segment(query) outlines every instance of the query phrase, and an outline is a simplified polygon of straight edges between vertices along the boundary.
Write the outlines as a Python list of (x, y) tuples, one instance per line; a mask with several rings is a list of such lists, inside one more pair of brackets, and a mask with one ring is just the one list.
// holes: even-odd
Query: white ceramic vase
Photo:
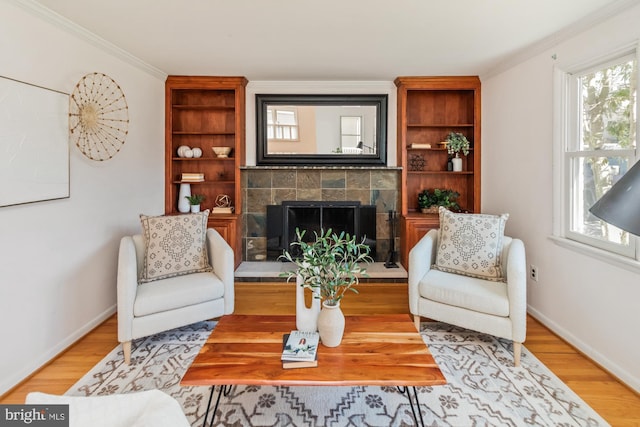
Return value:
[(322, 344), (328, 347), (337, 347), (341, 342), (344, 332), (345, 322), (345, 318), (341, 310), (339, 302), (335, 305), (327, 305), (325, 300), (323, 301), (322, 306), (323, 307), (318, 317), (318, 330)]
[(191, 205), (190, 208), (191, 213), (196, 213), (200, 212), (200, 204), (196, 205)]
[(305, 332), (313, 332), (317, 331), (317, 324), (320, 311), (320, 299), (316, 297), (316, 293), (312, 296), (311, 306), (307, 307), (305, 300), (305, 288), (301, 286), (302, 284), (302, 278), (297, 275), (296, 288), (296, 326), (297, 330)]
[(459, 172), (462, 171), (462, 159), (456, 155), (456, 157), (452, 158), (453, 167), (453, 171), (455, 172)]
[(179, 188), (178, 201), (178, 211), (182, 213), (186, 213), (190, 212), (191, 206), (187, 197), (191, 195), (191, 189), (190, 184), (186, 183), (182, 183)]

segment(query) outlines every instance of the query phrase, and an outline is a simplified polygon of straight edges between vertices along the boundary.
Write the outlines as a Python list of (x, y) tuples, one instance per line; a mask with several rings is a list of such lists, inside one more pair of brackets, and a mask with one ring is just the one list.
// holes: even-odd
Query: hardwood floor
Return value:
[[(528, 331), (525, 347), (548, 367), (577, 394), (613, 426), (640, 426), (640, 396), (560, 339), (532, 317), (528, 316)], [(34, 391), (62, 394), (117, 345), (117, 321), (114, 315), (28, 379), (0, 398), (2, 404), (23, 403), (27, 393)], [(236, 314), (295, 314), (294, 283), (254, 283), (238, 282), (236, 286)], [(345, 314), (366, 314), (408, 313), (406, 283), (367, 283), (359, 285), (360, 295), (348, 294), (343, 301), (342, 307)]]

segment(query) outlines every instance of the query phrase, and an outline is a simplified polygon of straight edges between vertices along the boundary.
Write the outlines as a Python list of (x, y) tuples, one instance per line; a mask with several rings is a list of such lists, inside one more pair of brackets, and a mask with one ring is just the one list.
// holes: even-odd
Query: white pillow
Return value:
[(140, 215), (145, 246), (145, 253), (140, 282), (144, 283), (171, 277), (194, 273), (212, 271), (208, 260), (206, 246), (206, 233), (209, 211), (206, 210), (198, 213), (164, 216), (152, 216)]
[(468, 214), (454, 213), (440, 206), (439, 214), (440, 218), (440, 230), (435, 268), (439, 270), (494, 281), (505, 281), (501, 260), (505, 224), (509, 215)]

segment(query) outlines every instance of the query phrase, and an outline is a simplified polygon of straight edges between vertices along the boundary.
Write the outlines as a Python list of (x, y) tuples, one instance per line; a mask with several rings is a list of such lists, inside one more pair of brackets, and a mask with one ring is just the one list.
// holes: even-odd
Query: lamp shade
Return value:
[(606, 222), (635, 235), (640, 235), (640, 162), (636, 162), (628, 172), (623, 175), (621, 179), (612, 186), (610, 190), (599, 199), (589, 210), (593, 214)]

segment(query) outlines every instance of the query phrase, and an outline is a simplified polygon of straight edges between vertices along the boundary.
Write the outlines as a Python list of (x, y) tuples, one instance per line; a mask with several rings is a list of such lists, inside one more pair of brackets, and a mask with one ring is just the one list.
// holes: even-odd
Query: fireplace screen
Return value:
[(376, 238), (376, 206), (368, 205), (362, 205), (356, 201), (336, 202), (310, 201), (286, 201), (279, 205), (267, 205), (267, 259), (276, 260), (287, 248), (295, 258), (297, 246), (292, 248), (290, 244), (296, 239), (296, 228), (306, 231), (305, 240), (310, 241), (314, 239), (314, 234), (330, 228), (337, 233), (344, 232), (355, 235), (358, 240), (365, 239), (365, 243), (371, 248), (370, 254), (375, 260)]

